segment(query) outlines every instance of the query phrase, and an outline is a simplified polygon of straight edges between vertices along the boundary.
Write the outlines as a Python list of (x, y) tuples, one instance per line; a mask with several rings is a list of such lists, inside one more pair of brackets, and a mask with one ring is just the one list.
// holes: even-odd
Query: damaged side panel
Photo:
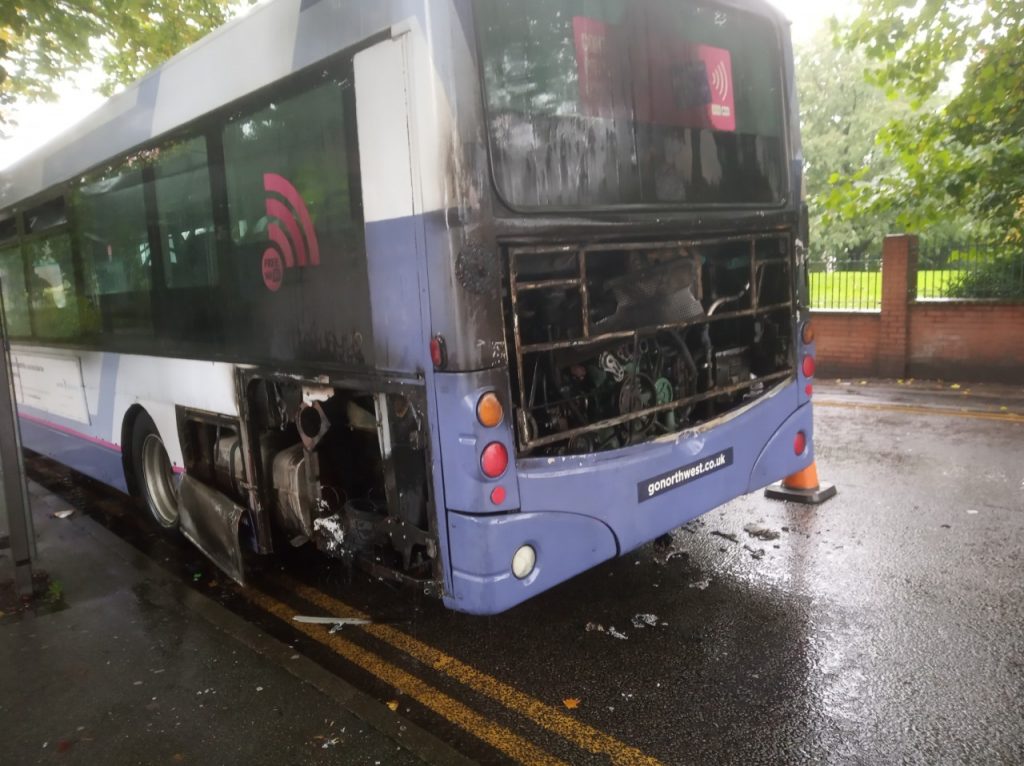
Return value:
[(239, 537), (250, 530), (255, 552), (270, 553), (276, 544), (299, 546), (311, 543), (325, 553), (366, 567), (378, 575), (413, 584), (432, 592), (440, 589), (442, 567), (438, 559), (437, 522), (428, 474), (429, 440), (426, 436), (426, 400), (423, 385), (415, 380), (336, 380), (326, 376), (310, 379), (253, 369), (238, 370), (241, 420), (229, 421), (196, 412), (179, 412), (179, 424), (185, 449), (188, 490), (183, 483), (182, 504), (188, 506), (186, 534), (223, 569), (240, 582), (242, 569)]

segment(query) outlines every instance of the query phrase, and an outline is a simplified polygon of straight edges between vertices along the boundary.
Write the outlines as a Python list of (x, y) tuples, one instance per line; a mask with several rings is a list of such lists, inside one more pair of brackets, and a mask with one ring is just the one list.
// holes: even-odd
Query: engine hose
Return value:
[(678, 347), (683, 359), (685, 366), (693, 381), (696, 382), (698, 377), (697, 367), (692, 355), (685, 341), (685, 335), (674, 329), (670, 334)]
[(707, 315), (710, 318), (724, 304), (735, 302), (745, 296), (751, 287), (751, 283), (748, 281), (743, 290), (735, 295), (721, 298), (715, 301), (708, 310)]
[(707, 386), (708, 390), (714, 388), (713, 351), (712, 341), (711, 343), (709, 324), (704, 324), (702, 334), (702, 344), (704, 348), (705, 356), (705, 361), (707, 372)]

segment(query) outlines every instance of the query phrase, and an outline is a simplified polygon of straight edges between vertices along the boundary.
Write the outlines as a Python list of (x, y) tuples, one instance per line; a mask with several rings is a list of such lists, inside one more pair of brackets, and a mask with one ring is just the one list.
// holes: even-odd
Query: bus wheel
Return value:
[(133, 425), (132, 448), (132, 458), (133, 470), (141, 496), (153, 520), (161, 530), (169, 532), (178, 529), (179, 519), (177, 481), (164, 445), (151, 418), (144, 411), (136, 417)]

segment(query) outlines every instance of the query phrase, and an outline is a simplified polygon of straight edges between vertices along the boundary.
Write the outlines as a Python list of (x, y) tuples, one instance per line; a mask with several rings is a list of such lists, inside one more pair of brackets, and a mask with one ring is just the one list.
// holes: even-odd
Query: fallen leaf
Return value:
[(180, 753), (177, 753), (172, 756), (172, 762), (177, 763), (182, 763), (186, 760), (184, 754)]
[(953, 384), (949, 387), (953, 390), (960, 390), (961, 387), (960, 384)]
[(574, 710), (578, 708), (580, 704), (580, 700), (576, 698), (567, 698), (563, 700), (563, 704), (566, 708), (570, 710)]
[(1006, 412), (1008, 411), (1008, 407), (1004, 406), (1001, 406), (1000, 409), (1001, 412)]
[(399, 702), (396, 700), (392, 700), (387, 702), (387, 706), (392, 712), (396, 712), (399, 706)]

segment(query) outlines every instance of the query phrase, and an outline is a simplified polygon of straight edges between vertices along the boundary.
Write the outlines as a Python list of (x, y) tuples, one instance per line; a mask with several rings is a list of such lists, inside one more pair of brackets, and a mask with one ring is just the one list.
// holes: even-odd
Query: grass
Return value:
[[(846, 271), (844, 272), (814, 272), (810, 274), (810, 288), (811, 304), (813, 308), (876, 310), (880, 307), (881, 297), (882, 275), (881, 271)], [(919, 298), (940, 298), (946, 296), (948, 287), (961, 272), (954, 270), (929, 270), (917, 272), (917, 289)]]

